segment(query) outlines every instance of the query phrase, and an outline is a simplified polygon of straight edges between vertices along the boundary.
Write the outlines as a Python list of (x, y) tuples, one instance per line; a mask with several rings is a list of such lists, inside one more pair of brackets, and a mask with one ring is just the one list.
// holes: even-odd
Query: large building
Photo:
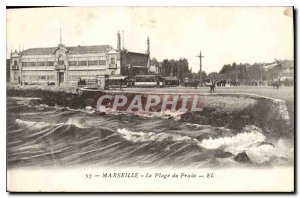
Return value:
[(267, 79), (270, 80), (290, 81), (294, 81), (294, 60), (276, 60), (275, 58), (275, 61), (271, 63), (264, 64), (264, 67)]
[[(147, 49), (146, 53), (131, 52), (123, 48), (121, 51), (121, 66), (122, 64), (121, 70), (121, 74), (126, 76), (131, 75), (147, 74), (149, 73), (150, 61), (150, 41), (148, 37), (147, 40)], [(118, 34), (118, 41), (120, 41), (120, 34)], [(120, 46), (120, 44), (117, 45)]]
[(117, 49), (115, 49), (109, 45), (77, 46), (68, 47), (63, 44), (61, 38), (58, 47), (36, 48), (32, 48), (18, 52), (18, 51), (11, 52), (10, 59), (10, 82), (17, 84), (37, 84), (35, 83), (46, 84), (67, 85), (76, 84), (81, 79), (95, 78), (99, 75), (110, 75), (111, 77), (132, 74), (144, 74), (148, 72), (150, 55), (150, 42), (148, 37), (147, 42), (147, 53), (138, 53), (130, 52), (125, 49), (121, 49), (121, 37), (119, 33), (117, 35)]

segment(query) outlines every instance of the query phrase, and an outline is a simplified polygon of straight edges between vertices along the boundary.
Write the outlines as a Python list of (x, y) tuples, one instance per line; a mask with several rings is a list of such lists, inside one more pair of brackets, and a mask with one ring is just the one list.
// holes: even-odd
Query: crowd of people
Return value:
[[(187, 81), (185, 81), (183, 85), (187, 87), (193, 87), (197, 88), (199, 86), (203, 86), (208, 87), (210, 88), (209, 92), (214, 92), (216, 91), (216, 87), (237, 86), (243, 85), (247, 85), (249, 84), (242, 83), (236, 80), (226, 80), (224, 79), (220, 80), (216, 80), (212, 78), (203, 81), (201, 84), (199, 80)], [(106, 86), (107, 84), (107, 89), (111, 89), (110, 88), (114, 89), (119, 88), (120, 90), (124, 87), (134, 87), (134, 81), (131, 82), (130, 79), (107, 79), (105, 82)], [(293, 81), (289, 80), (280, 81), (280, 79), (276, 79), (278, 80), (274, 80), (267, 82), (269, 83), (265, 84), (273, 87), (273, 89), (279, 89), (281, 85), (282, 86), (291, 86), (293, 85)], [(78, 84), (79, 86), (86, 85), (87, 85), (87, 83), (85, 79), (79, 79)], [(262, 82), (258, 82), (254, 84), (253, 83), (249, 85), (255, 86), (262, 85), (264, 84)], [(165, 85), (167, 85), (167, 82), (165, 82)]]

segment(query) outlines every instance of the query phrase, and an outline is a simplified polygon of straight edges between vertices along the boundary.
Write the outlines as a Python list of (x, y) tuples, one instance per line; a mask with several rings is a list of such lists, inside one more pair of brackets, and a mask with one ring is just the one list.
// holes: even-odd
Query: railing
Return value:
[(55, 65), (55, 70), (66, 70), (66, 66), (64, 65)]
[(117, 64), (109, 64), (109, 69), (113, 69), (117, 68)]
[(19, 69), (18, 65), (13, 65), (12, 68), (14, 70), (18, 70)]

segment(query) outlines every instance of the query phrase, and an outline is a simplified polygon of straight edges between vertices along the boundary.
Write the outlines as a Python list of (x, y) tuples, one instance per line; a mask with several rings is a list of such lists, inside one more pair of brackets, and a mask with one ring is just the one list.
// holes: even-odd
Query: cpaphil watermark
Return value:
[(156, 95), (152, 94), (146, 95), (140, 95), (138, 94), (134, 95), (130, 94), (124, 95), (104, 95), (100, 96), (97, 100), (96, 107), (97, 111), (102, 112), (109, 112), (107, 111), (116, 112), (163, 112), (167, 111), (184, 113), (187, 112), (196, 112), (202, 111), (203, 107), (203, 101), (200, 101), (200, 97), (197, 95)]

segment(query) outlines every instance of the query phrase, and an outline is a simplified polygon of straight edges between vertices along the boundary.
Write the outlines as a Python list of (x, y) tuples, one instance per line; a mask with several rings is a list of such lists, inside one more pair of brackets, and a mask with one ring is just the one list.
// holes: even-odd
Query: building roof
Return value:
[(137, 52), (130, 51), (126, 49), (123, 49), (122, 52), (126, 54), (133, 55), (142, 55), (147, 56), (150, 54)]
[(147, 57), (150, 55), (145, 53), (134, 52), (128, 51), (127, 54), (132, 55), (139, 55)]
[(107, 49), (111, 49), (112, 47), (108, 45), (101, 45), (85, 46), (79, 46), (81, 45), (77, 46), (71, 47), (66, 47), (70, 54), (71, 53), (87, 53), (92, 52), (90, 53), (95, 52), (105, 52)]
[[(78, 45), (80, 46), (65, 47), (69, 52), (71, 54), (90, 53), (101, 53), (106, 51), (106, 49), (111, 49), (112, 47), (108, 45), (100, 45), (86, 46), (82, 46)], [(49, 54), (53, 54), (54, 52), (58, 47), (48, 47), (44, 48), (31, 48), (26, 50), (21, 53), (24, 55), (30, 55)]]
[(52, 54), (57, 47), (49, 47), (45, 48), (30, 48), (22, 52), (23, 55), (28, 55), (43, 54)]

